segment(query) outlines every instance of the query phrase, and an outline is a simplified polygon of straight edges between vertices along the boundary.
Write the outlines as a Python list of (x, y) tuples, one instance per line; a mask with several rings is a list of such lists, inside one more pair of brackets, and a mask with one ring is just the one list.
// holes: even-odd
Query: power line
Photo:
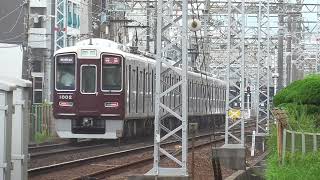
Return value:
[(23, 7), (21, 7), (20, 10), (18, 17), (17, 17), (15, 22), (11, 29), (7, 32), (3, 32), (5, 33), (9, 33), (12, 32), (12, 31), (16, 26), (19, 20), (23, 10)]
[(4, 16), (0, 18), (0, 22), (7, 17), (13, 13), (21, 7), (25, 5), (27, 3), (25, 2), (21, 4), (16, 8)]
[(17, 35), (14, 37), (9, 38), (0, 40), (0, 43), (5, 43), (10, 42), (11, 43), (14, 41), (10, 41), (10, 40), (18, 38), (24, 35), (24, 33), (19, 33), (21, 34)]

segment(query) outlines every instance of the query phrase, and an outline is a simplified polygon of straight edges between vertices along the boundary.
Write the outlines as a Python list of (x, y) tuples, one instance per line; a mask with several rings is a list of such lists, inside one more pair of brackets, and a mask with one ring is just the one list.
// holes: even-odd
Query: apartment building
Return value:
[[(55, 34), (58, 31), (64, 31), (67, 33), (65, 46), (72, 46), (78, 41), (81, 34), (80, 31), (81, 27), (88, 25), (81, 23), (81, 14), (88, 4), (85, 0), (68, 0), (64, 1), (66, 10), (66, 18), (65, 18), (67, 27), (57, 27), (55, 20), (56, 16), (56, 0), (30, 0), (30, 21), (29, 38), (30, 56), (32, 64), (31, 75), (33, 82), (33, 90), (32, 95), (34, 104), (46, 102), (51, 102), (53, 63), (53, 55), (56, 43)], [(87, 13), (82, 13), (84, 19)], [(82, 31), (83, 34), (88, 32)], [(86, 23), (89, 21), (83, 21)]]

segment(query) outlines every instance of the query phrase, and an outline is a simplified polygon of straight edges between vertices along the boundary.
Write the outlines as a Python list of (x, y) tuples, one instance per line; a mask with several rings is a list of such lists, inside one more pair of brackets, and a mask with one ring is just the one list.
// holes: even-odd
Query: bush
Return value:
[(290, 103), (286, 104), (282, 104), (277, 107), (279, 107), (283, 108), (281, 109), (285, 109), (288, 114), (289, 118), (289, 125), (292, 130), (300, 131), (305, 132), (320, 132), (320, 109), (318, 106), (312, 105), (301, 105), (294, 103)]
[(295, 103), (304, 104), (315, 105), (319, 106), (320, 104), (320, 75), (311, 75), (302, 80), (299, 80), (292, 83), (288, 86), (282, 90), (278, 92), (278, 93), (274, 98), (274, 105), (277, 106), (284, 103)]

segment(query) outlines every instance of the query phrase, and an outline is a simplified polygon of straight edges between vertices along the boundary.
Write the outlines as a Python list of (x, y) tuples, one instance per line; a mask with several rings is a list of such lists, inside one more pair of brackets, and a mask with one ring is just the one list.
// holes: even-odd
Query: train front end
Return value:
[(92, 138), (115, 139), (121, 136), (123, 131), (124, 107), (124, 83), (123, 79), (124, 75), (124, 59), (120, 54), (113, 51), (107, 51), (103, 48), (101, 48), (91, 45), (86, 46), (64, 48), (56, 52), (54, 62), (54, 83), (53, 111), (55, 119), (55, 125), (58, 136), (62, 138)]

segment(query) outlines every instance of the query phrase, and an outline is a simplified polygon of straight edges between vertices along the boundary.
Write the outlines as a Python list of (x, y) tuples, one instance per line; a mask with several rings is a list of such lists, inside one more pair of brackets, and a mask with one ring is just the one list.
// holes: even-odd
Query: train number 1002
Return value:
[(72, 99), (72, 95), (59, 95), (59, 99), (67, 100), (71, 100)]

